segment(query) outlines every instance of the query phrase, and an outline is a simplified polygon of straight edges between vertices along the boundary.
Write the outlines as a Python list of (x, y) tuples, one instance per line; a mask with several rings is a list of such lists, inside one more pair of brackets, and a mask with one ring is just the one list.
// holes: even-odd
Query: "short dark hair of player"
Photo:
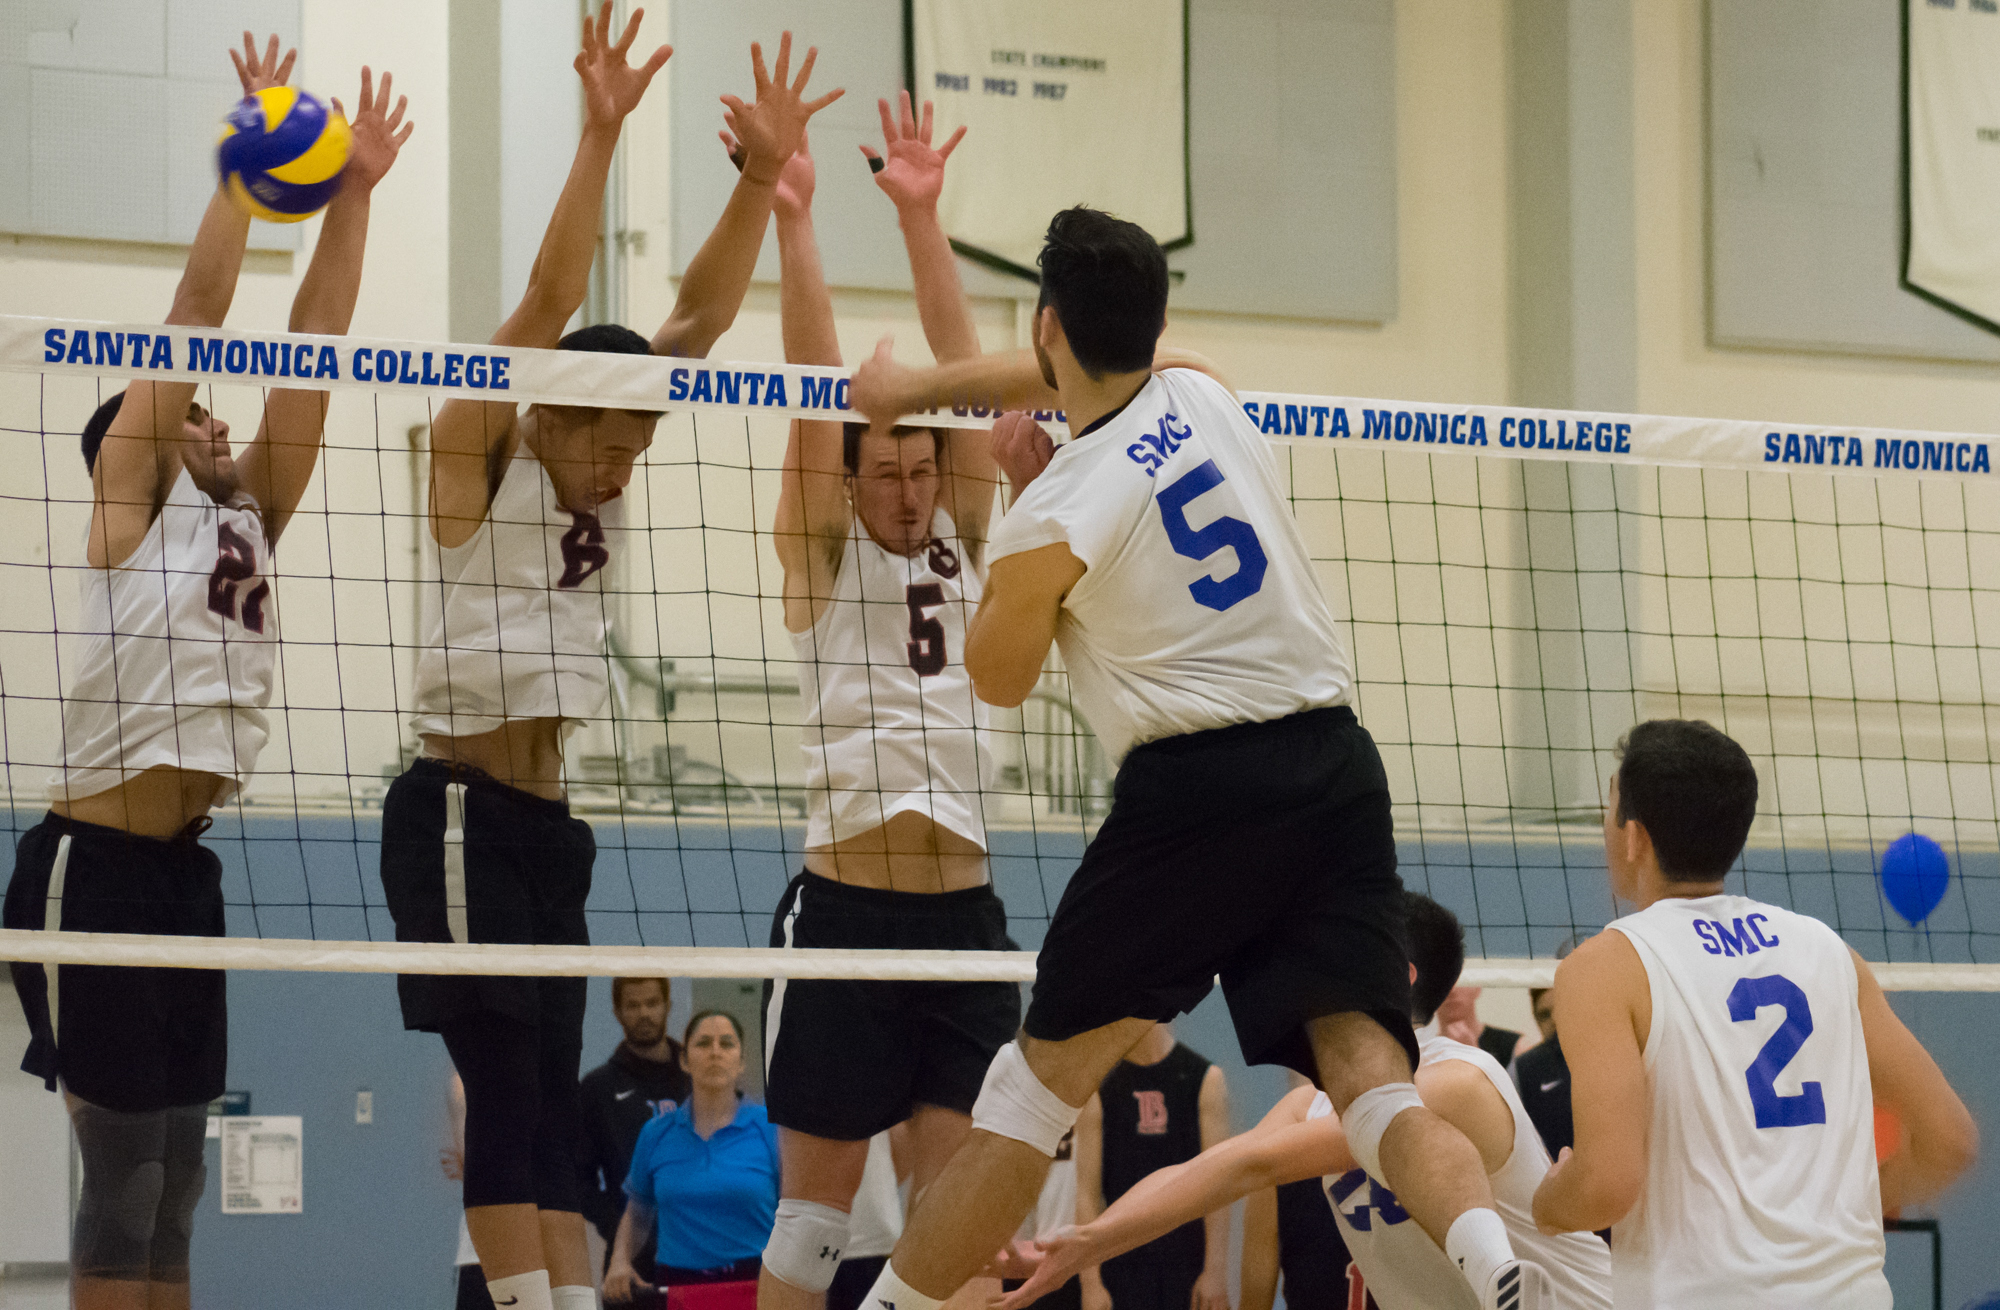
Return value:
[(716, 1017), (721, 1017), (727, 1020), (734, 1031), (740, 1046), (745, 1040), (744, 1030), (735, 1016), (727, 1011), (719, 1009), (709, 1009), (697, 1013), (691, 1017), (684, 1030), (683, 1047), (691, 1045), (692, 1033), (706, 1020)]
[(614, 1011), (620, 1006), (624, 991), (629, 987), (648, 984), (657, 985), (663, 1004), (671, 1004), (670, 982), (664, 977), (614, 977), (612, 981), (612, 996)]
[(1463, 927), (1451, 911), (1427, 896), (1409, 891), (1406, 895), (1405, 936), (1410, 960), (1418, 974), (1412, 986), (1412, 1019), (1418, 1027), (1430, 1022), (1443, 1001), (1457, 984), (1465, 962), (1465, 941)]
[(121, 410), (125, 393), (123, 388), (98, 406), (84, 426), (81, 439), (81, 448), (87, 471), (93, 474), (95, 461), (109, 427)]
[(1757, 810), (1758, 778), (1749, 756), (1738, 743), (1705, 721), (1658, 719), (1636, 725), (1619, 742), (1617, 822), (1641, 822), (1651, 839), (1661, 872), (1669, 881), (1697, 883), (1722, 879), (1741, 854)]
[(1080, 205), (1057, 214), (1050, 223), (1038, 261), (1042, 273), (1039, 307), (1053, 306), (1073, 355), (1093, 380), (1110, 373), (1132, 373), (1150, 368), (1166, 316), (1169, 280), (1165, 256), (1155, 239), (1138, 225)]
[[(848, 475), (858, 475), (860, 442), (871, 425), (861, 422), (848, 421), (843, 423), (843, 442), (842, 453), (843, 465)], [(943, 429), (921, 427), (913, 425), (897, 425), (891, 429), (890, 435), (900, 438), (912, 436), (927, 431), (933, 439), (934, 457), (942, 461), (946, 434)]]
[[(559, 340), (556, 348), (563, 350), (605, 353), (619, 353), (650, 356), (652, 352), (650, 342), (634, 330), (619, 324), (596, 324), (568, 333)], [(643, 417), (662, 417), (665, 411), (633, 410)]]

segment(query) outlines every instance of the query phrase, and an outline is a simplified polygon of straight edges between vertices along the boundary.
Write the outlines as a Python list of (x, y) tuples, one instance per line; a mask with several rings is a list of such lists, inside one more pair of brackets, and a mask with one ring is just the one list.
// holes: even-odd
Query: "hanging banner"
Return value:
[(1118, 3), (1077, 3), (1072, 0), (905, 0), (906, 73), (914, 101), (936, 104), (935, 141), (943, 141), (961, 124), (969, 129), (960, 157), (970, 162), (949, 172), (938, 211), (944, 228), (962, 254), (1004, 272), (1031, 278), (1050, 218), (1061, 210), (1082, 203), (1137, 223), (1169, 250), (1192, 242), (1188, 147), (1187, 0), (1122, 0)]
[(2000, 333), (2000, 6), (1985, 0), (1904, 0), (1906, 245), (1902, 284), (1911, 291), (1989, 330)]

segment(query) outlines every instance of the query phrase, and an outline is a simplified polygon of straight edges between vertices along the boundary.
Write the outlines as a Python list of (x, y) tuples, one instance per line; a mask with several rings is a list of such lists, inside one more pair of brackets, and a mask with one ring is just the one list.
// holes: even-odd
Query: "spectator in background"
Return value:
[[(744, 1069), (743, 1031), (735, 1018), (718, 1010), (695, 1015), (685, 1030), (681, 1060), (692, 1082), (688, 1099), (672, 1111), (647, 1121), (635, 1145), (625, 1188), (628, 1200), (613, 1242), (604, 1286), (606, 1302), (658, 1304), (662, 1290), (675, 1285), (756, 1280), (762, 1252), (774, 1224), (780, 1177), (776, 1131), (762, 1105), (744, 1101), (738, 1085)], [(655, 1278), (640, 1278), (632, 1262), (642, 1236), (650, 1230), (656, 1241)]]
[[(626, 1207), (624, 1188), (636, 1142), (647, 1123), (657, 1115), (671, 1113), (687, 1100), (691, 1081), (681, 1059), (681, 1047), (667, 1032), (671, 987), (665, 978), (615, 978), (612, 982), (613, 1012), (626, 1035), (607, 1062), (585, 1075), (581, 1082), (582, 1119), (578, 1159), (584, 1214), (610, 1246)], [(649, 1229), (631, 1259), (641, 1277), (651, 1277), (654, 1254), (654, 1236)]]
[(1493, 1057), (1504, 1069), (1509, 1066), (1519, 1050), (1527, 1049), (1521, 1033), (1485, 1024), (1477, 1015), (1476, 1005), (1483, 991), (1480, 987), (1460, 986), (1452, 989), (1436, 1014), (1441, 1034), (1453, 1040), (1477, 1047)]
[[(1176, 1040), (1169, 1024), (1160, 1023), (1105, 1078), (1096, 1097), (1085, 1107), (1075, 1129), (1078, 1223), (1088, 1223), (1150, 1172), (1187, 1161), (1231, 1135), (1226, 1084), (1222, 1070)], [(1228, 1285), (1229, 1213), (1226, 1207), (1080, 1274), (1083, 1310), (1229, 1310)]]
[[(1286, 1310), (1379, 1310), (1348, 1250), (1331, 1210), (1322, 1180), (1312, 1177), (1255, 1192), (1246, 1197), (1242, 1256), (1240, 1310), (1273, 1310), (1281, 1273)], [(1287, 1071), (1292, 1089), (1305, 1085), (1308, 1080), (1294, 1071)]]
[[(1575, 1144), (1569, 1068), (1561, 1047), (1555, 1021), (1553, 989), (1530, 989), (1530, 1000), (1542, 1040), (1518, 1057), (1513, 1071), (1524, 1109), (1553, 1157)], [(1575, 938), (1566, 938), (1555, 952), (1559, 961), (1567, 957), (1575, 945)]]

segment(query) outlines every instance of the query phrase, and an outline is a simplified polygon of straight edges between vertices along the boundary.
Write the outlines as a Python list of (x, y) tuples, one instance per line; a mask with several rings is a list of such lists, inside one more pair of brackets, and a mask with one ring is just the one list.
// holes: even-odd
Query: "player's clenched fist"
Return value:
[(1015, 499), (1046, 469), (1054, 454), (1054, 443), (1046, 430), (1027, 413), (1020, 411), (1008, 411), (1000, 416), (992, 430), (992, 455), (1008, 479)]

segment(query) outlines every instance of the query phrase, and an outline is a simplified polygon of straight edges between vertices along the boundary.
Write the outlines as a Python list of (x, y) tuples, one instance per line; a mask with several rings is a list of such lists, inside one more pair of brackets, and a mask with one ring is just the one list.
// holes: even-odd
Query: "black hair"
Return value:
[(707, 1009), (693, 1015), (684, 1029), (683, 1047), (691, 1046), (692, 1034), (703, 1021), (716, 1017), (725, 1018), (730, 1024), (735, 1033), (740, 1045), (746, 1040), (742, 1025), (735, 1016), (727, 1011), (719, 1009)]
[(1637, 725), (1619, 741), (1617, 822), (1639, 821), (1651, 839), (1662, 874), (1671, 882), (1703, 883), (1723, 879), (1742, 851), (1757, 810), (1758, 778), (1748, 754), (1736, 741), (1704, 721), (1657, 719)]
[(1405, 908), (1405, 936), (1410, 961), (1418, 973), (1412, 987), (1411, 1018), (1419, 1027), (1430, 1022), (1446, 997), (1457, 984), (1465, 962), (1465, 939), (1462, 925), (1451, 911), (1427, 896), (1408, 891)]
[(1051, 220), (1038, 261), (1041, 271), (1040, 306), (1053, 306), (1075, 359), (1094, 380), (1108, 374), (1137, 372), (1150, 368), (1165, 321), (1169, 279), (1164, 253), (1153, 237), (1138, 225), (1080, 205), (1059, 213)]
[[(843, 440), (842, 453), (843, 465), (848, 475), (858, 475), (860, 441), (871, 425), (865, 422), (847, 421), (843, 423)], [(926, 428), (913, 425), (898, 425), (891, 429), (891, 436), (906, 437), (928, 431), (932, 437), (935, 457), (942, 461), (945, 437), (944, 429)]]
[(620, 1003), (623, 991), (629, 986), (647, 983), (653, 983), (658, 985), (664, 1003), (671, 1004), (671, 984), (667, 978), (655, 976), (645, 977), (613, 977), (612, 982), (612, 996), (614, 1011)]
[[(588, 326), (569, 333), (559, 340), (557, 348), (561, 350), (628, 354), (649, 356), (653, 353), (650, 342), (635, 331), (623, 325), (606, 323)], [(642, 417), (659, 418), (666, 411), (650, 410), (631, 410)]]
[(82, 429), (81, 448), (87, 471), (94, 474), (94, 465), (108, 428), (121, 410), (125, 393), (123, 388), (99, 405)]

